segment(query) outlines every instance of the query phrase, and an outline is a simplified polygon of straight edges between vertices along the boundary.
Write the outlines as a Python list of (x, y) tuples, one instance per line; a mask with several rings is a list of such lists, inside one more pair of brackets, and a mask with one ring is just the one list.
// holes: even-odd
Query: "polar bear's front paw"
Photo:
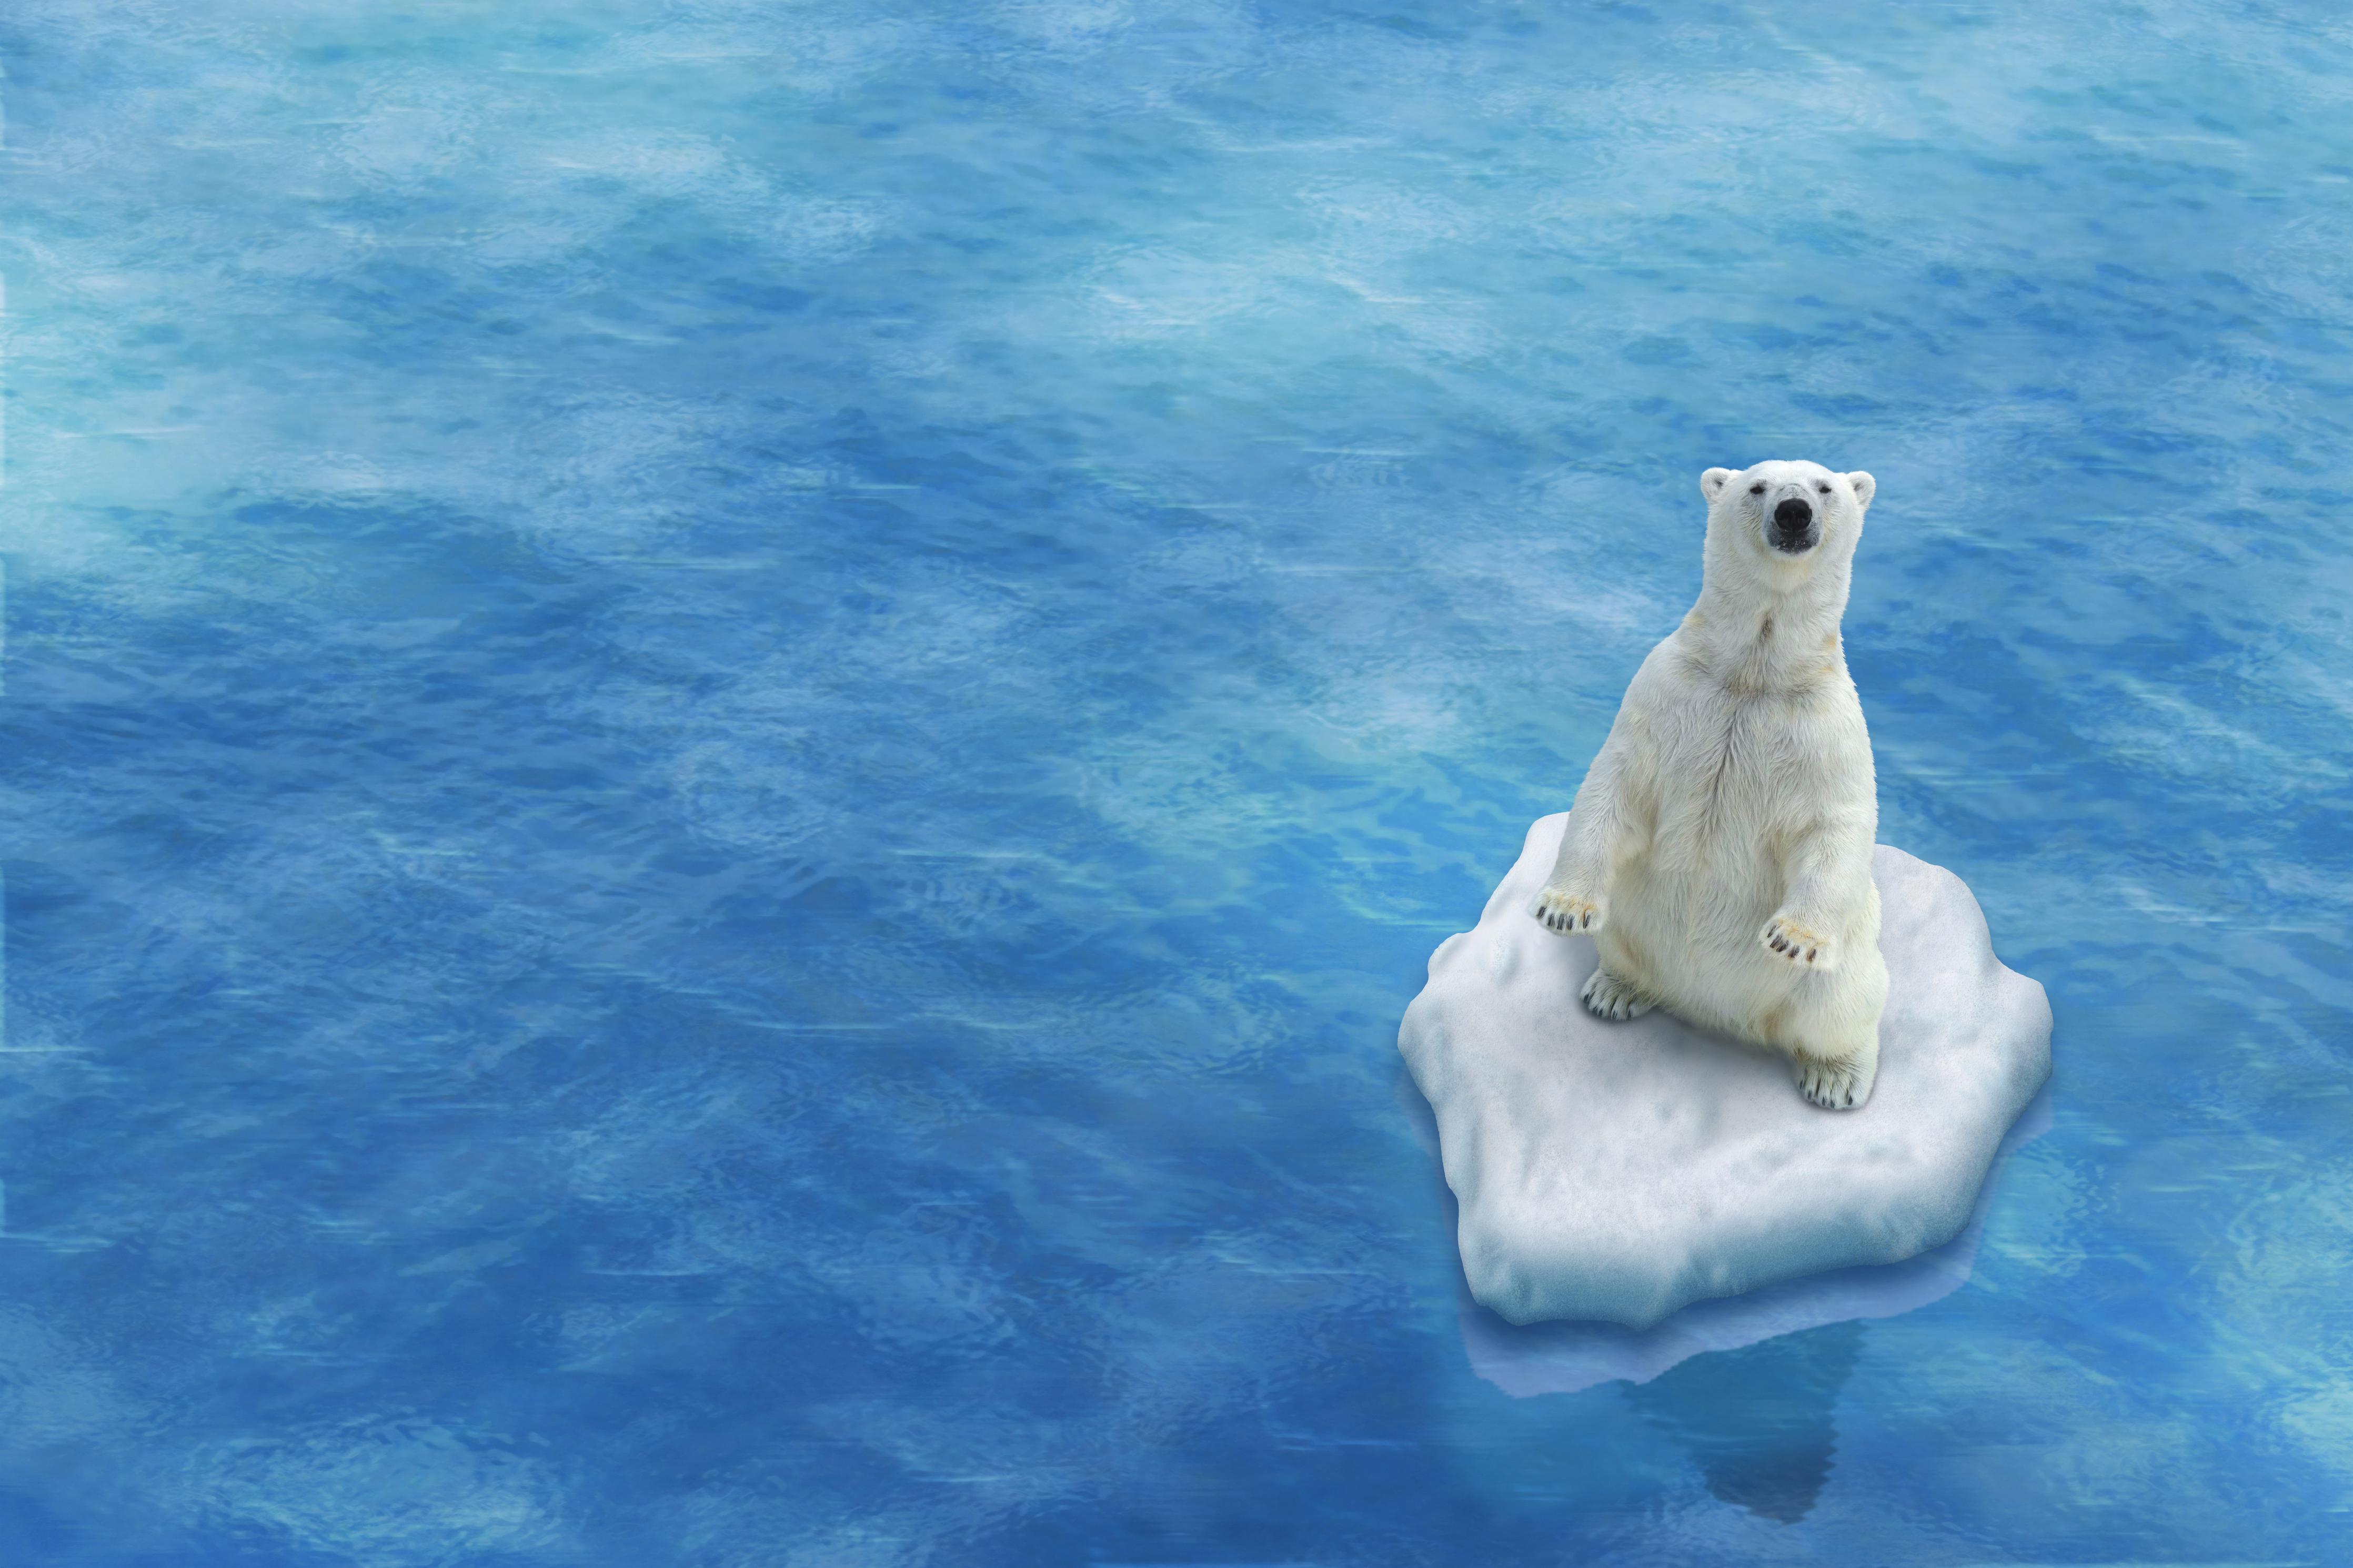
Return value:
[(1832, 938), (1803, 923), (1785, 910), (1775, 914), (1761, 930), (1759, 940), (1765, 947), (1801, 970), (1828, 971), (1837, 967), (1838, 952)]
[(1865, 1063), (1853, 1059), (1839, 1060), (1800, 1056), (1793, 1058), (1793, 1075), (1803, 1096), (1816, 1106), (1831, 1110), (1854, 1110), (1868, 1100), (1875, 1073), (1867, 1071)]
[(1548, 885), (1540, 895), (1531, 913), (1549, 929), (1558, 933), (1593, 934), (1606, 927), (1607, 901), (1598, 895), (1587, 895)]

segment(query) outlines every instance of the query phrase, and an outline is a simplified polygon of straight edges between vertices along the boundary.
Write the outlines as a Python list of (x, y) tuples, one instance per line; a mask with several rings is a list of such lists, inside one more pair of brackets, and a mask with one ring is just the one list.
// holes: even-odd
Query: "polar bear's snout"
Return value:
[(1792, 496), (1779, 501), (1773, 510), (1768, 541), (1776, 550), (1788, 553), (1801, 553), (1820, 541), (1814, 511), (1803, 498)]

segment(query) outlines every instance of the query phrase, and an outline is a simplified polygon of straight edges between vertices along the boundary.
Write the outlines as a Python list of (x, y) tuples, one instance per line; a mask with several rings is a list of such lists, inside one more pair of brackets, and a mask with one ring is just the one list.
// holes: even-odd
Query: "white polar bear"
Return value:
[(1788, 1053), (1804, 1096), (1826, 1109), (1860, 1108), (1873, 1090), (1887, 976), (1878, 945), (1882, 908), (1871, 870), (1876, 826), (1875, 779), (1867, 731), (1839, 637), (1852, 556), (1876, 483), (1869, 473), (1837, 474), (1811, 462), (1765, 461), (1741, 473), (1710, 468), (1700, 481), (1709, 510), (1699, 601), (1641, 665), (1572, 806), (1555, 868), (1532, 913), (1555, 931), (1593, 935), (1601, 961), (1582, 993), (1587, 1007), (1606, 1019), (1630, 1018), (1653, 1007)]

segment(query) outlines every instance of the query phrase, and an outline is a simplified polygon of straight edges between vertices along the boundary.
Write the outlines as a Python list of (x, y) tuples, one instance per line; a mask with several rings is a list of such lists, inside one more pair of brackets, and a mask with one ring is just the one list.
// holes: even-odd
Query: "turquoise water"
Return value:
[[(2353, 1553), (2353, 1207), (2347, 722), (2353, 710), (2353, 24), (2325, 5), (1842, 5), (648, 3), (20, 0), (1, 16), (5, 317), (6, 1053), (0, 1055), (0, 1534), (10, 1564), (618, 1564), (2326, 1563)], [(2057, 1020), (2049, 1128), (2003, 1166), (1967, 1286), (1919, 1309), (1698, 1357), (1648, 1383), (1515, 1397), (1472, 1368), (1447, 1200), (1393, 1038), (1431, 948), (1471, 922), (1535, 816), (1565, 806), (1634, 666), (1696, 591), (1702, 468), (1778, 455), (1877, 475), (1846, 632), (1879, 758), (1883, 837), (1968, 879), (2008, 963), (2046, 984)]]

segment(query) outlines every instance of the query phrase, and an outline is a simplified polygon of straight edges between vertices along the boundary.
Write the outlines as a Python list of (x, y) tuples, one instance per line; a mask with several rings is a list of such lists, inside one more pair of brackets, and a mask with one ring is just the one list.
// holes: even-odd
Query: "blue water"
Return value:
[[(0, 1558), (13, 1564), (735, 1565), (2322, 1563), (2353, 1557), (2353, 24), (2329, 4), (1250, 5), (1233, 0), (17, 0), (3, 13), (5, 361), (6, 1049), (0, 1057)], [(1786, 455), (1877, 475), (1846, 632), (1881, 771), (1883, 838), (1961, 873), (2057, 1016), (2050, 1130), (2004, 1165), (1969, 1284), (1929, 1307), (1700, 1357), (1650, 1383), (1514, 1399), (1469, 1365), (1450, 1207), (1393, 1042), (1430, 949), (1470, 923), (1534, 817), (1566, 805), (1636, 663), (1696, 591), (1702, 468)]]

